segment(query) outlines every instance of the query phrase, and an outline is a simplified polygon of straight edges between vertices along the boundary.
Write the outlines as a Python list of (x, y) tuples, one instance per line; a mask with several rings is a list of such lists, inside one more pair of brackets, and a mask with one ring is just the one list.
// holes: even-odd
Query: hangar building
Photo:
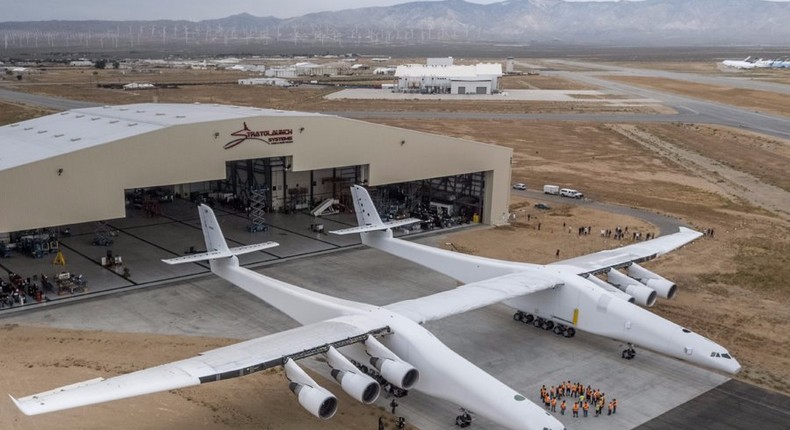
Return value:
[(205, 195), (240, 195), (250, 199), (249, 192), (261, 192), (268, 211), (309, 210), (311, 206), (327, 198), (340, 199), (352, 183), (368, 185), (384, 209), (404, 203), (397, 197), (410, 194), (419, 200), (471, 215), (488, 224), (506, 223), (512, 150), (503, 147), (386, 126), (329, 115), (222, 105), (190, 104), (135, 104), (77, 109), (0, 127), (0, 193), (4, 201), (0, 217), (0, 234), (35, 229), (125, 217), (129, 192), (160, 187), (183, 198)]
[(499, 80), (502, 75), (502, 65), (498, 63), (481, 63), (474, 65), (435, 65), (431, 64), (423, 65), (401, 65), (396, 68), (395, 75), (398, 92), (414, 92), (434, 94), (484, 94), (489, 95), (499, 91)]

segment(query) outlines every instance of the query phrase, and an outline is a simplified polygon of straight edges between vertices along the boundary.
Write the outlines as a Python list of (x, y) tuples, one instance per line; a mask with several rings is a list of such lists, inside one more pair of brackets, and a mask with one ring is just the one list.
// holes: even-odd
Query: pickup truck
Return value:
[(583, 198), (583, 193), (580, 192), (574, 189), (563, 188), (559, 190), (559, 195), (565, 197), (580, 199)]

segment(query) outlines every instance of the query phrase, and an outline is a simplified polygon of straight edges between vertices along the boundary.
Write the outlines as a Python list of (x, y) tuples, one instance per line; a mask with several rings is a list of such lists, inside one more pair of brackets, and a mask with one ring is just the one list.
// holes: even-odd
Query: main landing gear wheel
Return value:
[(570, 327), (563, 324), (558, 324), (551, 320), (538, 317), (536, 317), (532, 314), (526, 313), (522, 311), (516, 311), (513, 316), (514, 321), (518, 321), (527, 324), (531, 324), (535, 327), (548, 331), (550, 330), (557, 335), (561, 335), (567, 338), (571, 338), (575, 335), (576, 331), (573, 327)]
[(632, 344), (628, 343), (628, 348), (622, 351), (621, 357), (624, 359), (630, 360), (634, 358), (636, 354), (636, 352)]

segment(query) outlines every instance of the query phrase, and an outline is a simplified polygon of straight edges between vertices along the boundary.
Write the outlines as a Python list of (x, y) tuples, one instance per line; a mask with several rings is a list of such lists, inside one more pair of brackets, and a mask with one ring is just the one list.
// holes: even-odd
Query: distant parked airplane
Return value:
[(755, 63), (752, 61), (750, 61), (751, 55), (743, 60), (726, 60), (722, 61), (722, 64), (727, 67), (739, 69), (752, 69), (756, 67)]

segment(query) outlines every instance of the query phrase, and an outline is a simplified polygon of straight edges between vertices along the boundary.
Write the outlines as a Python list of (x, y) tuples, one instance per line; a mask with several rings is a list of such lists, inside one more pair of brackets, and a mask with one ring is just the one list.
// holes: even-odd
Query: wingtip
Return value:
[(10, 394), (8, 394), (9, 397), (18, 410), (22, 412), (24, 414), (28, 416), (33, 415), (25, 408), (24, 408), (20, 402)]

